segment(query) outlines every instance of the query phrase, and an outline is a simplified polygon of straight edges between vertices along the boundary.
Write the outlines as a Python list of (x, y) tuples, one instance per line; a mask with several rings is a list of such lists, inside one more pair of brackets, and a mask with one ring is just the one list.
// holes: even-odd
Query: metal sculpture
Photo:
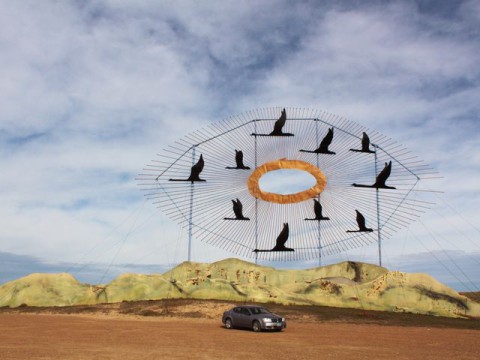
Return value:
[(281, 232), (278, 236), (276, 240), (276, 245), (270, 250), (263, 250), (255, 249), (252, 251), (256, 253), (263, 252), (288, 252), (295, 251), (294, 249), (286, 247), (285, 244), (287, 242), (289, 235), (289, 228), (288, 223), (284, 223), (283, 228)]
[(370, 147), (370, 140), (366, 132), (363, 132), (361, 146), (362, 144), (362, 148), (360, 149), (348, 149), (351, 151), (356, 152), (371, 153), (375, 153), (375, 151), (371, 150)]
[(267, 134), (262, 134), (252, 133), (252, 136), (294, 136), (294, 134), (290, 133), (283, 133), (283, 131), (282, 130), (285, 124), (287, 119), (286, 112), (285, 108), (281, 111), (281, 115), (279, 119), (275, 122), (273, 131), (271, 133)]
[(325, 136), (317, 149), (312, 151), (310, 150), (304, 150), (302, 149), (298, 151), (311, 153), (324, 154), (335, 155), (336, 153), (329, 150), (329, 147), (332, 142), (334, 133), (332, 128), (331, 127), (328, 131), (327, 135)]
[[(197, 130), (169, 147), (139, 175), (138, 179), (147, 196), (173, 219), (186, 226), (189, 234), (188, 259), (193, 238), (242, 256), (263, 260), (288, 260), (321, 259), (326, 256), (376, 242), (381, 265), (381, 242), (418, 218), (430, 204), (427, 194), (419, 187), (433, 174), (432, 170), (391, 139), (379, 133), (337, 116), (320, 111), (292, 108), (267, 108), (248, 112)], [(314, 185), (301, 191), (291, 191), (288, 185), (284, 191), (270, 192), (262, 188), (259, 180), (269, 172), (280, 171), (303, 171), (314, 178)], [(365, 218), (371, 222), (376, 219), (375, 227), (367, 227)], [(352, 230), (352, 223), (356, 220), (358, 230)], [(275, 237), (282, 223), (284, 229)], [(380, 172), (377, 167), (383, 163), (384, 167)], [(235, 154), (235, 166), (231, 163)]]
[(235, 148), (235, 157), (236, 167), (226, 167), (226, 169), (235, 169), (248, 170), (251, 168), (249, 167), (244, 165), (243, 160), (243, 152), (240, 150), (236, 150)]
[(237, 198), (236, 200), (232, 200), (233, 206), (233, 211), (235, 215), (235, 218), (224, 218), (224, 220), (250, 220), (250, 219), (244, 216), (243, 213), (243, 206), (240, 200)]
[(366, 227), (366, 221), (364, 216), (357, 210), (355, 210), (356, 212), (356, 221), (358, 226), (358, 230), (349, 230), (345, 231), (348, 233), (357, 232), (373, 232), (373, 229), (369, 228)]
[[(256, 168), (254, 172), (250, 176), (247, 182), (247, 186), (252, 196), (258, 199), (279, 204), (287, 204), (296, 203), (316, 197), (323, 191), (326, 185), (327, 181), (325, 176), (318, 168), (307, 162), (296, 160), (279, 159), (274, 161), (268, 162)], [(262, 176), (271, 171), (279, 170), (282, 169), (292, 169), (305, 171), (312, 175), (315, 179), (316, 183), (313, 187), (298, 193), (284, 195), (262, 191), (259, 185), (259, 181)]]
[(305, 218), (304, 220), (308, 221), (310, 220), (315, 221), (330, 220), (330, 218), (328, 217), (324, 217), (322, 213), (323, 211), (323, 209), (319, 201), (315, 199), (314, 200), (314, 208), (315, 218)]
[(197, 182), (203, 182), (207, 181), (199, 177), (204, 167), (204, 164), (203, 155), (200, 155), (200, 157), (197, 163), (191, 167), (190, 176), (186, 179), (169, 179), (169, 181), (179, 181), (192, 182), (190, 183)]
[(389, 186), (386, 185), (386, 181), (389, 177), (391, 173), (392, 166), (392, 162), (390, 161), (389, 163), (385, 163), (384, 169), (377, 175), (375, 183), (372, 185), (366, 185), (353, 183), (352, 186), (357, 187), (371, 188), (382, 189), (396, 189), (395, 187)]

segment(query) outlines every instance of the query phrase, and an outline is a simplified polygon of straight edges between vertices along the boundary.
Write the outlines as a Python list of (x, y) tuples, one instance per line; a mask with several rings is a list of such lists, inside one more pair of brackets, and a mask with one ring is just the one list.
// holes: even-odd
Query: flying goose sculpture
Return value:
[(294, 249), (285, 247), (285, 244), (288, 239), (289, 235), (289, 228), (288, 223), (284, 223), (283, 225), (284, 225), (282, 230), (276, 240), (276, 244), (275, 247), (270, 250), (262, 250), (256, 249), (252, 251), (254, 252), (279, 252), (294, 251)]
[(195, 182), (205, 182), (206, 180), (200, 178), (200, 174), (204, 168), (204, 164), (203, 155), (201, 154), (199, 159), (197, 163), (191, 167), (191, 171), (190, 176), (186, 179), (169, 179), (169, 181), (188, 181), (192, 183)]
[(368, 136), (365, 132), (363, 132), (362, 141), (361, 140), (362, 148), (360, 149), (350, 149), (350, 151), (356, 152), (371, 153), (375, 153), (375, 151), (372, 151), (370, 148), (370, 140)]
[(240, 150), (236, 150), (235, 148), (235, 155), (236, 167), (226, 167), (226, 169), (237, 169), (248, 170), (251, 168), (249, 167), (244, 165), (243, 160), (243, 152)]
[(358, 210), (355, 210), (357, 215), (356, 214), (356, 219), (359, 230), (347, 230), (346, 232), (350, 233), (355, 232), (373, 232), (373, 229), (369, 228), (366, 227), (366, 223), (365, 218)]
[(250, 135), (257, 136), (294, 136), (294, 134), (290, 133), (284, 133), (282, 130), (285, 124), (287, 119), (286, 112), (285, 108), (281, 111), (281, 115), (277, 121), (275, 122), (273, 131), (271, 133), (267, 134), (259, 134), (253, 133)]
[(235, 216), (235, 218), (224, 218), (224, 220), (250, 220), (250, 219), (244, 216), (243, 213), (243, 206), (240, 200), (237, 198), (236, 200), (232, 200), (233, 205), (233, 209)]
[(386, 189), (396, 189), (396, 187), (387, 186), (386, 181), (390, 175), (391, 174), (392, 162), (390, 161), (389, 163), (385, 163), (384, 169), (377, 175), (375, 183), (373, 185), (369, 185), (359, 184), (353, 183), (352, 186), (357, 187), (367, 188)]
[(315, 218), (306, 218), (303, 220), (317, 221), (326, 220), (330, 220), (330, 218), (322, 216), (322, 207), (319, 201), (315, 199), (314, 200), (314, 208)]
[(329, 150), (329, 146), (332, 142), (334, 133), (333, 127), (329, 128), (328, 132), (322, 140), (319, 147), (315, 150), (304, 150), (302, 149), (298, 151), (303, 152), (312, 153), (323, 154), (327, 154), (332, 155), (336, 154), (336, 153)]

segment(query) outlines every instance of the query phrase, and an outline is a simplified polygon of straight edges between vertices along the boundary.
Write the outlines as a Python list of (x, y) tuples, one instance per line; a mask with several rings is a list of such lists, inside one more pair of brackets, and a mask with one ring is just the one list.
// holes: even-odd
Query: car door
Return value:
[(240, 307), (236, 307), (232, 310), (231, 314), (233, 325), (236, 327), (242, 327), (242, 318), (243, 320), (242, 308)]
[(241, 307), (240, 309), (240, 313), (238, 315), (239, 321), (239, 325), (237, 326), (246, 327), (250, 327), (251, 325), (251, 314), (249, 309), (245, 307)]

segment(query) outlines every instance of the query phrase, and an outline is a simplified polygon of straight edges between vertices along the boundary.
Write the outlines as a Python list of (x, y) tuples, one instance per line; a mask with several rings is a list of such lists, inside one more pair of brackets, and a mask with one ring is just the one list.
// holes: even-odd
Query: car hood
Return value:
[(277, 314), (271, 313), (269, 314), (260, 314), (256, 315), (257, 317), (264, 318), (282, 318), (284, 317)]

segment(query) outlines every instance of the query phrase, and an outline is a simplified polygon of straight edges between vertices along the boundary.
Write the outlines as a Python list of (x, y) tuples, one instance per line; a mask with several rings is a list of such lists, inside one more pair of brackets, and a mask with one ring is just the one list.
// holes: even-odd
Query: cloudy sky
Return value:
[[(384, 265), (392, 269), (428, 273), (459, 290), (480, 290), (480, 100), (480, 2), (476, 1), (287, 1), (87, 1), (1, 1), (0, 10), (0, 222), (0, 283), (33, 272), (71, 272), (82, 281), (104, 282), (124, 271), (159, 272), (186, 259), (186, 233), (144, 198), (135, 180), (143, 167), (169, 144), (193, 130), (254, 108), (277, 106), (314, 108), (336, 114), (392, 137), (435, 168), (444, 177), (428, 186), (441, 191), (434, 207), (421, 220), (384, 243)], [(211, 262), (233, 255), (194, 241), (192, 261)], [(377, 262), (375, 245), (325, 259), (324, 263), (351, 260)], [(294, 268), (316, 266), (314, 262), (274, 264)]]

